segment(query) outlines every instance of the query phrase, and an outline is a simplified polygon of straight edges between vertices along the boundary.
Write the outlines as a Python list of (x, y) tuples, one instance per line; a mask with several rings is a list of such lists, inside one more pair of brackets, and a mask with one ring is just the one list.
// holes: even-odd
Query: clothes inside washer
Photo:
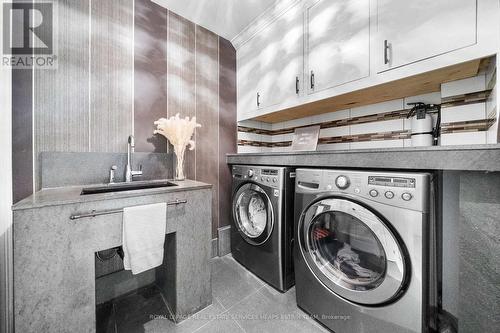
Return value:
[(385, 253), (373, 233), (360, 221), (351, 215), (337, 211), (328, 211), (317, 216), (311, 228), (310, 248), (319, 268), (322, 272), (347, 288), (362, 291), (369, 290), (377, 287), (381, 282), (385, 273), (386, 265)]
[(254, 195), (250, 200), (248, 206), (248, 214), (249, 220), (251, 224), (252, 230), (248, 230), (251, 234), (260, 235), (263, 231), (265, 224), (266, 226), (267, 214), (265, 204), (261, 197)]
[(343, 272), (352, 279), (363, 278), (372, 278), (377, 276), (378, 274), (371, 270), (367, 268), (360, 266), (360, 262), (359, 255), (351, 249), (351, 246), (347, 244), (344, 244), (343, 248), (337, 252), (337, 256), (335, 261), (335, 265)]

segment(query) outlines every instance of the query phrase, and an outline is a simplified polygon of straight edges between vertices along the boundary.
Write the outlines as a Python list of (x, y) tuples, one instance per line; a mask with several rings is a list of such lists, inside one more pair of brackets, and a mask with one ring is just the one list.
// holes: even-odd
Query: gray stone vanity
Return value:
[(174, 315), (181, 319), (211, 304), (212, 300), (210, 259), (211, 249), (211, 185), (188, 180), (175, 183), (179, 186), (81, 196), (82, 186), (78, 186), (44, 189), (15, 205), (13, 230), (14, 244), (14, 311), (16, 332), (95, 332), (95, 252), (119, 246), (122, 241), (122, 213), (72, 220), (70, 215), (99, 211), (119, 210), (125, 207), (180, 200), (186, 200), (185, 204), (169, 205), (167, 209), (165, 253), (163, 265), (155, 269), (156, 281)]

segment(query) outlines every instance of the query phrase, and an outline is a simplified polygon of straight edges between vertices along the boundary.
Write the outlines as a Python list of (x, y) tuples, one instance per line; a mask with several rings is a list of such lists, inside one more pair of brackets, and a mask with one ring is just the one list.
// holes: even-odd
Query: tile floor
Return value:
[(229, 254), (228, 256), (213, 259), (212, 268), (213, 304), (177, 325), (168, 319), (168, 310), (158, 289), (153, 286), (147, 287), (128, 295), (99, 306), (97, 310), (97, 332), (133, 333), (138, 332), (182, 332), (188, 333), (195, 332), (206, 333), (213, 332), (222, 333), (226, 332), (231, 333), (243, 332), (302, 333), (328, 332), (327, 330), (311, 319), (301, 310), (296, 305), (294, 288), (283, 294), (268, 286), (236, 262)]

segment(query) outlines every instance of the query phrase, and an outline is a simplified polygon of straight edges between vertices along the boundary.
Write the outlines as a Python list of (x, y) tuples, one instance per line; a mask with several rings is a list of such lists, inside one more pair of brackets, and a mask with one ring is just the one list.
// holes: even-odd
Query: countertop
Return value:
[(327, 151), (268, 153), (258, 153), (228, 154), (226, 159), (228, 164), (269, 165), (278, 166), (313, 167), (378, 168), (391, 169), (426, 170), (484, 171), (494, 172), (500, 170), (500, 144), (491, 144), (487, 145), (472, 145), (393, 148), (375, 149)]
[[(168, 180), (178, 186), (124, 191), (118, 192), (103, 193), (87, 195), (81, 195), (82, 189), (94, 186), (101, 186), (106, 184), (84, 185), (43, 189), (24, 199), (14, 205), (12, 210), (22, 210), (45, 207), (47, 206), (64, 205), (78, 203), (111, 200), (122, 198), (142, 196), (192, 190), (209, 188), (213, 185), (191, 180), (173, 181)], [(166, 180), (154, 180), (145, 182), (149, 183), (162, 182)]]

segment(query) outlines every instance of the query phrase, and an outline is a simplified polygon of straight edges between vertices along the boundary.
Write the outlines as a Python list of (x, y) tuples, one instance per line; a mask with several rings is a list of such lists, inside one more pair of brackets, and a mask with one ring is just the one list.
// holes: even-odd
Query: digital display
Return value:
[(262, 175), (266, 175), (277, 176), (278, 174), (278, 170), (264, 169), (263, 169), (261, 173)]
[(414, 178), (392, 177), (369, 176), (368, 180), (368, 184), (371, 185), (387, 186), (392, 187), (396, 187), (415, 188), (415, 184), (416, 182)]

